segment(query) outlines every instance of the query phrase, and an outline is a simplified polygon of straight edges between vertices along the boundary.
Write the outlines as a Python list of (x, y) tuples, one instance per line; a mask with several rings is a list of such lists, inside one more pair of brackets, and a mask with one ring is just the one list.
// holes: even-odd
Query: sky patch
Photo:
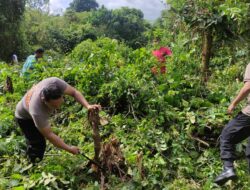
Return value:
[[(146, 19), (152, 21), (160, 17), (161, 13), (161, 11), (168, 8), (166, 4), (165, 5), (164, 0), (96, 0), (100, 6), (103, 5), (107, 8), (110, 9), (115, 9), (123, 7), (127, 7), (139, 9), (143, 11), (145, 20)], [(69, 5), (72, 0), (50, 0), (50, 11), (53, 13), (60, 13), (64, 11)]]

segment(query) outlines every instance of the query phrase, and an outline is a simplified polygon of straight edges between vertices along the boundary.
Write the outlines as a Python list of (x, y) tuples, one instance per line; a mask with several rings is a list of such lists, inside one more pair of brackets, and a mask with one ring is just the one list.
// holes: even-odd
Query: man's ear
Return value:
[(41, 98), (42, 102), (45, 102), (45, 98), (42, 94)]

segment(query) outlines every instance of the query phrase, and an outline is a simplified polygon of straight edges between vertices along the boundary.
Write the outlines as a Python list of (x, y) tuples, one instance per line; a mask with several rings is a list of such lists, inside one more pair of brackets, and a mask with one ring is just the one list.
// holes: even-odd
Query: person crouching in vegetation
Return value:
[(97, 109), (101, 109), (101, 105), (90, 105), (81, 93), (61, 79), (55, 77), (51, 77), (41, 81), (30, 89), (16, 106), (15, 116), (16, 120), (22, 131), (26, 139), (27, 149), (27, 154), (30, 161), (34, 163), (43, 159), (44, 154), (46, 146), (46, 142), (45, 139), (49, 140), (53, 145), (57, 147), (67, 151), (73, 154), (79, 154), (79, 148), (75, 146), (71, 146), (66, 144), (62, 139), (52, 132), (49, 122), (49, 116), (53, 111), (61, 106), (63, 102), (63, 95), (68, 95), (73, 97), (78, 102), (83, 106), (89, 110)]
[(28, 56), (25, 62), (21, 71), (21, 76), (28, 77), (33, 69), (39, 58), (42, 58), (44, 53), (44, 49), (40, 48), (36, 50), (34, 55), (32, 55)]
[[(215, 183), (222, 185), (231, 179), (235, 179), (236, 177), (234, 168), (235, 152), (235, 146), (242, 141), (250, 136), (250, 94), (249, 96), (250, 90), (250, 62), (246, 68), (244, 79), (244, 85), (236, 97), (228, 108), (228, 114), (232, 114), (233, 111), (239, 102), (248, 96), (248, 101), (247, 106), (232, 119), (223, 130), (220, 137), (220, 146), (221, 158), (224, 164), (224, 169), (220, 175), (215, 179)], [(250, 171), (250, 137), (248, 143), (246, 150), (246, 156), (248, 161), (249, 173)]]

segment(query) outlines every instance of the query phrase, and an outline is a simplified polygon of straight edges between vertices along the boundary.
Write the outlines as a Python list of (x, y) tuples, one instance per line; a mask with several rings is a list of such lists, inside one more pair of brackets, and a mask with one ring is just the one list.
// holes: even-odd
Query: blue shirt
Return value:
[(37, 61), (36, 57), (34, 56), (36, 55), (32, 55), (28, 56), (23, 66), (21, 73), (22, 76), (29, 76), (31, 72), (32, 69), (34, 69), (34, 65)]

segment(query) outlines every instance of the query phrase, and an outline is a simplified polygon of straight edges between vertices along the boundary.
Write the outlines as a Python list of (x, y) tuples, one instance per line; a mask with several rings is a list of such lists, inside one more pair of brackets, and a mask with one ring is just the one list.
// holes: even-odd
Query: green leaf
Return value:
[(22, 179), (22, 175), (18, 174), (13, 174), (12, 173), (11, 178), (16, 179)]
[(24, 186), (19, 186), (17, 187), (13, 187), (12, 190), (25, 190)]
[(9, 182), (9, 186), (13, 187), (18, 185), (19, 184), (19, 180), (13, 179), (15, 180), (10, 180)]
[(32, 168), (33, 164), (30, 164), (24, 168), (19, 172), (22, 173), (25, 171), (30, 170), (28, 169)]

